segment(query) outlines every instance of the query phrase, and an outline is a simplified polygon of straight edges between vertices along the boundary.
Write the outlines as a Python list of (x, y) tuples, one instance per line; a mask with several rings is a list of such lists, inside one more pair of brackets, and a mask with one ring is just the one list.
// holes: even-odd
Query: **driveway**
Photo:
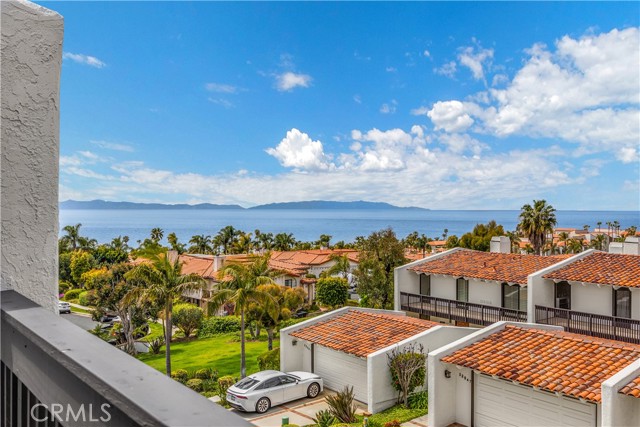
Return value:
[[(314, 423), (313, 419), (318, 411), (328, 409), (325, 398), (328, 394), (334, 394), (334, 392), (326, 389), (319, 396), (313, 399), (309, 398), (305, 398), (294, 401), (272, 408), (265, 414), (249, 413), (238, 411), (234, 409), (231, 410), (257, 427), (278, 427), (282, 426), (282, 417), (289, 417), (289, 423), (302, 426)], [(357, 402), (358, 408), (357, 413), (362, 413), (367, 409), (363, 403)]]

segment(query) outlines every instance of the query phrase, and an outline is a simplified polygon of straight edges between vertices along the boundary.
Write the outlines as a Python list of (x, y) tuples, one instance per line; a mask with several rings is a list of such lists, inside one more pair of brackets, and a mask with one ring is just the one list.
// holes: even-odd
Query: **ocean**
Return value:
[[(175, 232), (181, 242), (185, 243), (196, 234), (215, 235), (222, 228), (229, 225), (246, 232), (253, 232), (258, 228), (261, 232), (282, 233), (292, 233), (299, 241), (316, 241), (321, 234), (332, 235), (331, 243), (340, 241), (351, 242), (358, 236), (366, 236), (374, 231), (389, 227), (393, 228), (400, 239), (415, 230), (437, 240), (446, 228), (449, 235), (461, 235), (472, 230), (476, 224), (494, 220), (508, 231), (514, 230), (518, 222), (519, 211), (515, 210), (306, 210), (302, 209), (290, 210), (76, 210), (60, 209), (60, 227), (82, 223), (81, 235), (96, 239), (100, 243), (107, 243), (117, 236), (129, 236), (131, 244), (148, 237), (152, 228), (159, 227), (164, 231), (165, 239), (170, 232)], [(570, 227), (582, 229), (585, 224), (594, 229), (599, 220), (606, 229), (606, 222), (619, 221), (622, 230), (633, 225), (640, 227), (640, 211), (556, 211), (558, 227)]]

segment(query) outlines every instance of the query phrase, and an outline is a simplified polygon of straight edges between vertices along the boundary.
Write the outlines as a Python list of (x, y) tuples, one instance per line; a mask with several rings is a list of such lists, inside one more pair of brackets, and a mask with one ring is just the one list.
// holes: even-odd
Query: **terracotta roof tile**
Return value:
[(420, 333), (440, 324), (438, 323), (406, 316), (366, 312), (358, 310), (351, 310), (346, 313), (302, 328), (291, 333), (291, 336), (363, 358), (376, 351)]
[(443, 358), (444, 362), (466, 367), (491, 375), (495, 375), (501, 378), (587, 400), (598, 403), (601, 399), (601, 383), (640, 358), (640, 345), (625, 343), (558, 331), (528, 329), (508, 324), (504, 329), (490, 335)]
[(479, 279), (521, 284), (527, 284), (527, 276), (533, 273), (563, 260), (572, 255), (565, 255), (545, 256), (514, 254), (494, 253), (469, 250), (460, 250), (436, 259), (430, 259), (409, 269), (420, 273), (437, 274)]
[(345, 256), (352, 262), (358, 262), (359, 251), (351, 249), (320, 249), (318, 250), (282, 251), (275, 251), (271, 253), (269, 264), (271, 268), (284, 271), (294, 276), (300, 276), (306, 273), (309, 268), (324, 264), (330, 261), (332, 255)]
[(545, 278), (551, 279), (555, 281), (570, 281), (630, 287), (640, 287), (640, 256), (636, 255), (630, 255), (614, 254), (602, 252), (595, 252), (568, 265), (543, 276)]
[(639, 375), (619, 391), (620, 393), (632, 396), (638, 398), (640, 398), (640, 375)]

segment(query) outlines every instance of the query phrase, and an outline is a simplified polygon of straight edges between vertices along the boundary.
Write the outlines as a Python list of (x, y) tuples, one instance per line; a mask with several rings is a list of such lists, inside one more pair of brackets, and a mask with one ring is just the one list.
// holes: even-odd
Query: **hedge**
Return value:
[(259, 368), (261, 370), (280, 370), (280, 348), (274, 348), (273, 350), (263, 353), (257, 357)]
[(197, 333), (198, 338), (208, 338), (217, 335), (240, 331), (241, 326), (239, 317), (233, 316), (226, 316), (222, 317), (218, 316), (213, 316), (204, 319)]
[(85, 290), (83, 289), (72, 289), (65, 292), (63, 299), (66, 301), (77, 299), (81, 293), (85, 292)]

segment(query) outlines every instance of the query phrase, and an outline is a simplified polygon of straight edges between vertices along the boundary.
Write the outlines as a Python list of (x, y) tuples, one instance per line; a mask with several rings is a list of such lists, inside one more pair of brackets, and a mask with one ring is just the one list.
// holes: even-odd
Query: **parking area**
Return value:
[[(302, 426), (312, 424), (316, 413), (320, 411), (329, 408), (324, 398), (329, 394), (333, 394), (333, 392), (325, 389), (317, 398), (305, 398), (294, 401), (272, 408), (265, 414), (247, 413), (233, 409), (234, 412), (254, 425), (258, 427), (280, 427), (282, 424), (282, 417), (289, 417), (289, 423)], [(363, 403), (357, 402), (358, 408), (357, 413), (362, 413), (366, 411), (366, 407)]]

